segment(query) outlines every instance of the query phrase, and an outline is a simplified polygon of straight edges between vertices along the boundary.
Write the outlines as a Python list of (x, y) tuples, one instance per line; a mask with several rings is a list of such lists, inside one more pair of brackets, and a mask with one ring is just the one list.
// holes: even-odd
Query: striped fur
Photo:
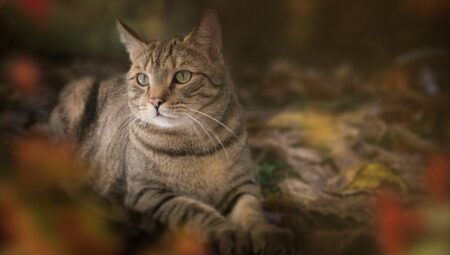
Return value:
[[(172, 230), (187, 230), (195, 232), (203, 240), (213, 242), (221, 254), (244, 254), (252, 244), (254, 251), (278, 252), (288, 251), (288, 246), (271, 242), (273, 233), (279, 236), (289, 236), (284, 232), (267, 224), (261, 212), (257, 187), (251, 170), (252, 166), (241, 109), (233, 90), (232, 82), (226, 72), (221, 53), (220, 28), (215, 13), (208, 12), (197, 27), (189, 35), (164, 41), (145, 41), (122, 22), (118, 24), (121, 39), (130, 55), (132, 63), (128, 74), (105, 81), (98, 81), (88, 78), (71, 83), (62, 92), (49, 122), (54, 138), (69, 139), (76, 143), (79, 156), (90, 165), (88, 183), (101, 197), (132, 215), (139, 215), (139, 220), (134, 222), (138, 227), (154, 232), (154, 227), (161, 224)], [(191, 80), (185, 84), (175, 84), (173, 78), (178, 70), (188, 70), (193, 73)], [(151, 115), (155, 110), (149, 102), (150, 98), (161, 98), (164, 102), (159, 109), (161, 116)], [(149, 86), (137, 85), (136, 77), (138, 73), (148, 74)]]

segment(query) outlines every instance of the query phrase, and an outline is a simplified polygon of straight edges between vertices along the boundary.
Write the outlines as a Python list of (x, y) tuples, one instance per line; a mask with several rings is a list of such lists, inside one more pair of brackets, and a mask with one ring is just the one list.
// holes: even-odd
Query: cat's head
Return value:
[(199, 24), (186, 36), (161, 41), (155, 40), (146, 40), (122, 22), (118, 21), (118, 28), (121, 40), (130, 56), (131, 66), (127, 75), (128, 81), (128, 87), (129, 105), (132, 113), (139, 119), (154, 126), (162, 128), (174, 128), (186, 125), (194, 125), (192, 118), (198, 119), (200, 112), (216, 117), (224, 111), (224, 100), (230, 93), (225, 81), (226, 77), (222, 52), (221, 28), (216, 13), (210, 10), (203, 15)]

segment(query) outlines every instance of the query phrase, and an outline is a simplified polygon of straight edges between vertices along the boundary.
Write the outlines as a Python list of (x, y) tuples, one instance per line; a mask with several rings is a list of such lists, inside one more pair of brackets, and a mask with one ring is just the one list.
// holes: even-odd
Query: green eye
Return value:
[(189, 82), (192, 76), (192, 73), (190, 71), (184, 70), (183, 71), (179, 71), (175, 73), (174, 79), (176, 83), (183, 84)]
[(138, 73), (136, 79), (138, 84), (142, 86), (147, 86), (149, 83), (149, 78), (146, 74), (140, 73)]

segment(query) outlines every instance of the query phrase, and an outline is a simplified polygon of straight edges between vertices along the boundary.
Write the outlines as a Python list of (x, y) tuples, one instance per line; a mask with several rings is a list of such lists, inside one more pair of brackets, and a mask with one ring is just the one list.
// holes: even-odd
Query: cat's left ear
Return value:
[(127, 25), (121, 21), (117, 19), (117, 27), (120, 37), (120, 39), (122, 43), (125, 47), (130, 56), (130, 58), (132, 61), (141, 55), (142, 53), (145, 49), (147, 44), (145, 39)]
[(205, 47), (209, 50), (210, 55), (215, 56), (221, 56), (222, 50), (222, 31), (217, 12), (214, 10), (210, 9), (205, 11), (203, 15), (199, 24), (194, 29), (191, 33), (187, 35), (186, 39), (190, 40), (199, 45)]

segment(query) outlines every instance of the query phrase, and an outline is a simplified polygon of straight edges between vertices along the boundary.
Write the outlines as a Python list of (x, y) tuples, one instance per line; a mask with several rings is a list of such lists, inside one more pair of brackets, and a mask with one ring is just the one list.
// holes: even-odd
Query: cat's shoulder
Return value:
[(74, 136), (78, 133), (77, 128), (87, 120), (95, 119), (103, 110), (110, 100), (109, 99), (118, 97), (118, 96), (126, 91), (126, 79), (124, 75), (119, 75), (105, 80), (101, 80), (88, 76), (78, 79), (70, 81), (62, 90), (57, 103), (51, 114), (49, 122), (54, 134), (65, 136), (69, 135)]
[(121, 91), (126, 88), (126, 79), (125, 75), (118, 75), (102, 80), (92, 76), (87, 76), (72, 80), (65, 85), (60, 94), (60, 99), (75, 97), (79, 99), (86, 99), (91, 93), (92, 95), (93, 90), (97, 90), (98, 95), (107, 94), (116, 91)]
[(99, 88), (101, 92), (111, 92), (115, 91), (122, 92), (127, 88), (126, 76), (127, 75), (123, 74), (122, 75), (118, 75), (112, 76), (110, 78), (100, 81)]

